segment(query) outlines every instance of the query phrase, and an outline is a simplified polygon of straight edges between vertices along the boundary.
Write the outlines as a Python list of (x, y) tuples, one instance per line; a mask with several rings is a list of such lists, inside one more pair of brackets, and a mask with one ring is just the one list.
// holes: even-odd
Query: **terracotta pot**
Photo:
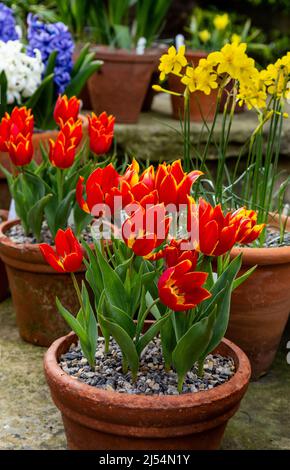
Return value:
[[(9, 287), (7, 275), (4, 263), (2, 261), (0, 257), (0, 302), (1, 302), (11, 295), (9, 293)], [(1, 223), (5, 222), (7, 220), (8, 216), (8, 212), (4, 210), (0, 210), (0, 218), (2, 222)]]
[[(0, 171), (0, 207), (1, 207), (5, 210), (8, 210), (10, 206), (11, 198), (9, 189), (7, 181), (5, 176), (3, 174), (2, 176)], [(2, 155), (0, 151), (0, 160), (1, 162)]]
[(153, 396), (126, 394), (99, 389), (80, 382), (63, 372), (58, 363), (60, 356), (67, 351), (76, 338), (73, 333), (54, 342), (45, 355), (44, 366), (47, 381), (55, 404), (61, 410), (69, 449), (78, 450), (165, 450), (218, 449), (228, 420), (234, 415), (247, 388), (250, 376), (250, 364), (244, 353), (230, 341), (224, 339), (217, 349), (218, 353), (234, 358), (237, 371), (233, 377), (226, 383), (210, 390), (176, 396)]
[[(190, 115), (191, 121), (200, 122), (204, 119), (208, 122), (213, 121), (217, 104), (217, 90), (212, 90), (211, 95), (206, 95), (202, 92), (197, 91), (191, 95), (190, 102)], [(183, 118), (184, 110), (184, 101), (183, 97), (171, 95), (171, 100), (174, 120), (175, 119), (179, 120)], [(180, 82), (180, 78), (172, 74), (168, 76), (169, 89), (172, 91), (183, 94), (186, 87)], [(198, 65), (200, 59), (207, 57), (207, 53), (198, 51), (194, 52), (187, 52), (186, 57), (189, 63), (193, 63), (194, 67)]]
[[(249, 279), (233, 292), (232, 297), (230, 319), (226, 337), (238, 344), (246, 353), (250, 360), (252, 368), (252, 378), (255, 380), (268, 372), (274, 359), (285, 327), (289, 316), (290, 308), (290, 246), (271, 248), (234, 248), (231, 255), (236, 257), (239, 253), (243, 254), (242, 273), (251, 267), (257, 265), (256, 269)], [(288, 231), (290, 226), (288, 222)]]
[(157, 57), (161, 54), (158, 50), (153, 49), (148, 51), (143, 55), (138, 55), (132, 51), (112, 49), (106, 46), (96, 46), (96, 58), (105, 61), (100, 70), (93, 74), (88, 81), (88, 86), (90, 94), (92, 106), (95, 113), (99, 114), (104, 111), (115, 116), (118, 123), (137, 123), (144, 99), (156, 64)]
[[(0, 227), (0, 255), (6, 266), (13, 303), (20, 335), (25, 341), (42, 346), (48, 346), (61, 335), (68, 334), (69, 328), (60, 315), (55, 304), (55, 299), (57, 295), (65, 307), (72, 312), (77, 313), (78, 302), (70, 275), (57, 273), (44, 261), (37, 244), (17, 244), (10, 240), (5, 234), (9, 228), (19, 223), (18, 219), (2, 223)], [(85, 266), (76, 275), (80, 284), (84, 278)]]

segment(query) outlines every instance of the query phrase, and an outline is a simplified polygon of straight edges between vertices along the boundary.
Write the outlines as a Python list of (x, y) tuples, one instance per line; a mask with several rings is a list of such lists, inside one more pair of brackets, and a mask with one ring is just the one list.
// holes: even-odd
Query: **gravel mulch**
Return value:
[[(83, 356), (80, 346), (75, 344), (71, 345), (69, 352), (61, 356), (60, 361), (60, 365), (64, 372), (86, 384), (99, 388), (123, 393), (153, 395), (178, 395), (177, 384), (177, 374), (173, 370), (166, 372), (163, 364), (160, 339), (157, 338), (148, 345), (141, 358), (139, 370), (136, 383), (131, 383), (131, 372), (123, 375), (122, 370), (122, 358), (120, 349), (113, 339), (110, 342), (110, 353), (104, 354), (104, 340), (101, 336), (98, 341), (95, 370), (92, 370), (87, 361)], [(208, 390), (226, 382), (235, 374), (235, 366), (232, 358), (209, 354), (206, 359), (204, 366), (204, 374), (202, 378), (197, 377), (197, 364), (188, 373), (185, 379), (182, 393), (198, 392), (202, 390)]]
[[(6, 236), (10, 238), (14, 243), (19, 244), (36, 244), (38, 243), (36, 239), (33, 235), (26, 235), (23, 228), (21, 224), (12, 226), (6, 233)], [(54, 245), (54, 239), (53, 239), (46, 222), (44, 222), (42, 226), (41, 235), (41, 242), (46, 243), (50, 245)], [(93, 243), (93, 239), (91, 235), (91, 230), (88, 226), (83, 232), (82, 236), (85, 241), (89, 243)], [(73, 226), (72, 229), (73, 231)]]

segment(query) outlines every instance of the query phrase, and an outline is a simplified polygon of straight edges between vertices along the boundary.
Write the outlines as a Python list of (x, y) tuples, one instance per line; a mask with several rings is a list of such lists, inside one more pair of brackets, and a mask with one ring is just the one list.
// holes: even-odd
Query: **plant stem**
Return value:
[(198, 377), (203, 377), (204, 373), (204, 359), (203, 359), (199, 361), (198, 362)]
[(81, 293), (76, 277), (74, 273), (71, 273), (71, 276), (75, 290), (76, 291), (80, 306), (83, 312), (85, 312), (83, 302)]
[(179, 393), (181, 393), (183, 388), (184, 378), (185, 378), (185, 374), (181, 374), (183, 375), (179, 375), (178, 378), (178, 386), (177, 388)]
[(56, 176), (57, 182), (57, 186), (58, 200), (59, 204), (62, 202), (63, 198), (63, 178), (64, 174), (62, 169), (58, 168), (57, 167), (57, 172)]

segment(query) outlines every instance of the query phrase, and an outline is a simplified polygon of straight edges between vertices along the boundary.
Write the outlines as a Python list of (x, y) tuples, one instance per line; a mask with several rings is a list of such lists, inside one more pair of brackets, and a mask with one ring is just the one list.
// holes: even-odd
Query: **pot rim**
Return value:
[(111, 46), (101, 45), (95, 45), (94, 48), (94, 52), (96, 55), (97, 59), (105, 60), (113, 62), (117, 62), (139, 63), (146, 63), (151, 64), (152, 62), (156, 62), (156, 58), (162, 56), (162, 48), (154, 48), (145, 49), (145, 54), (137, 54), (135, 49), (131, 50), (115, 48)]
[[(39, 248), (39, 243), (34, 244), (30, 243), (17, 243), (12, 241), (5, 233), (13, 226), (21, 224), (20, 218), (5, 221), (0, 224), (0, 254), (4, 263), (8, 265), (24, 271), (44, 273), (49, 273), (57, 275), (67, 275), (67, 273), (61, 273), (56, 271), (44, 260)], [(77, 272), (84, 272), (86, 269), (84, 264)], [(56, 246), (52, 245), (53, 249)]]
[(44, 368), (47, 381), (51, 381), (55, 384), (58, 383), (62, 390), (69, 390), (69, 393), (74, 396), (86, 396), (86, 400), (92, 404), (97, 401), (104, 403), (104, 406), (110, 406), (134, 409), (140, 408), (151, 410), (165, 409), (185, 408), (195, 408), (199, 406), (223, 400), (227, 397), (239, 392), (246, 387), (250, 379), (251, 373), (251, 368), (249, 360), (244, 352), (235, 344), (225, 338), (222, 339), (220, 346), (224, 347), (234, 360), (236, 368), (236, 372), (230, 380), (210, 390), (188, 393), (177, 395), (154, 395), (150, 396), (143, 394), (130, 394), (106, 390), (88, 385), (73, 378), (61, 369), (58, 361), (61, 354), (68, 349), (70, 345), (77, 341), (77, 336), (73, 331), (67, 335), (56, 340), (47, 350), (44, 357)]

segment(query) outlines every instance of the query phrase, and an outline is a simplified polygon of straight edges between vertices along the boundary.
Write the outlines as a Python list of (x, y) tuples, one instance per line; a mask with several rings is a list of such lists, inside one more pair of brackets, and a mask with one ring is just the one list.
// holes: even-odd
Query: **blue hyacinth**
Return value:
[(16, 25), (15, 20), (12, 9), (11, 9), (2, 3), (0, 3), (0, 40), (7, 42), (10, 40), (15, 40), (19, 39), (19, 37), (16, 31)]
[(36, 15), (29, 14), (27, 19), (28, 23), (28, 32), (27, 36), (29, 42), (27, 50), (29, 55), (34, 56), (34, 49), (39, 49), (45, 66), (52, 51), (58, 51), (54, 72), (54, 80), (57, 89), (57, 93), (63, 94), (70, 81), (73, 62), (72, 58), (74, 49), (74, 44), (71, 33), (68, 30), (67, 26), (61, 22), (50, 24), (45, 24), (38, 19)]

